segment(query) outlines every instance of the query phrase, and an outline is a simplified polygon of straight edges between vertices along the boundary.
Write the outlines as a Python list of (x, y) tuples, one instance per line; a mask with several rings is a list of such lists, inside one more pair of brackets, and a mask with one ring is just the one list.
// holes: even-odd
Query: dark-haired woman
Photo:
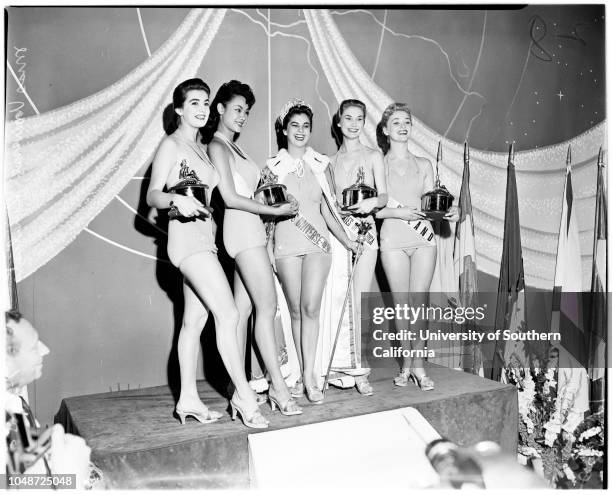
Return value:
[(277, 270), (289, 309), (294, 341), (303, 378), (292, 388), (292, 395), (299, 397), (305, 393), (312, 403), (322, 403), (323, 396), (320, 386), (320, 377), (315, 370), (315, 361), (319, 329), (319, 320), (322, 296), (331, 263), (331, 251), (328, 229), (349, 249), (356, 249), (356, 242), (352, 243), (329, 208), (333, 200), (329, 184), (329, 159), (313, 150), (308, 144), (311, 134), (313, 113), (311, 108), (301, 100), (290, 100), (283, 108), (275, 124), (279, 153), (267, 162), (267, 167), (278, 176), (278, 181), (286, 186), (288, 190), (299, 202), (299, 214), (291, 219), (280, 220), (276, 225), (274, 239), (274, 253)]
[[(377, 127), (377, 141), (383, 153), (389, 194), (389, 205), (376, 214), (377, 218), (384, 219), (380, 234), (381, 244), (381, 261), (396, 304), (408, 304), (415, 307), (428, 304), (428, 296), (436, 262), (436, 243), (429, 236), (433, 232), (430, 222), (425, 219), (420, 207), (422, 195), (433, 188), (434, 181), (432, 164), (427, 159), (413, 155), (409, 150), (408, 145), (412, 130), (412, 118), (409, 108), (404, 103), (393, 103), (386, 108)], [(399, 375), (393, 380), (396, 386), (406, 386), (410, 377), (423, 390), (433, 390), (434, 382), (426, 374), (423, 357), (404, 357)], [(403, 348), (413, 350), (415, 355), (424, 348), (425, 341), (419, 339), (402, 343)], [(445, 218), (450, 221), (458, 221), (458, 211), (454, 206)], [(405, 299), (410, 292), (410, 300)]]
[(276, 207), (265, 205), (252, 199), (260, 178), (260, 169), (236, 143), (237, 138), (245, 126), (255, 99), (251, 88), (246, 84), (233, 80), (221, 85), (212, 103), (211, 116), (204, 132), (204, 140), (209, 142), (208, 151), (212, 161), (220, 175), (219, 190), (226, 206), (223, 232), (224, 244), (229, 255), (235, 259), (237, 269), (234, 276), (234, 298), (240, 314), (239, 333), (242, 355), (246, 345), (247, 322), (254, 305), (256, 314), (255, 327), (255, 337), (265, 365), (272, 382), (268, 392), (268, 397), (273, 410), (277, 405), (282, 415), (296, 415), (302, 412), (293, 399), (281, 373), (277, 357), (277, 346), (274, 330), (274, 321), (277, 305), (273, 271), (266, 246), (267, 240), (263, 223), (259, 216), (290, 217), (297, 213), (298, 205), (295, 201)]
[(210, 161), (201, 142), (200, 130), (206, 123), (210, 114), (209, 102), (210, 88), (200, 79), (189, 79), (176, 87), (173, 94), (173, 105), (177, 120), (176, 129), (162, 140), (155, 157), (147, 197), (147, 205), (160, 209), (173, 209), (177, 216), (169, 221), (167, 250), (170, 261), (183, 273), (184, 313), (178, 340), (178, 352), (181, 380), (180, 396), (176, 406), (176, 413), (183, 424), (188, 415), (205, 424), (220, 419), (221, 414), (210, 410), (200, 400), (196, 386), (196, 368), (199, 349), (199, 338), (208, 316), (208, 311), (212, 312), (215, 321), (217, 345), (224, 364), (236, 388), (235, 394), (231, 399), (232, 408), (241, 411), (245, 425), (257, 428), (266, 428), (269, 422), (258, 411), (256, 398), (247, 381), (238, 349), (237, 330), (239, 314), (224, 272), (217, 258), (213, 222), (206, 207), (195, 198), (168, 192), (180, 179), (191, 178), (208, 185), (211, 192), (219, 181), (219, 175)]
[[(387, 205), (387, 188), (381, 151), (366, 147), (360, 140), (366, 117), (366, 105), (359, 100), (349, 99), (341, 103), (332, 121), (332, 132), (339, 150), (331, 159), (331, 166), (336, 198), (342, 201), (342, 191), (356, 182), (360, 176), (365, 184), (377, 189), (378, 194), (376, 198), (368, 198), (349, 208), (351, 215), (343, 217), (344, 227), (351, 239), (357, 239), (357, 220), (365, 221), (372, 225), (364, 243), (364, 248), (355, 268), (352, 290), (353, 292), (352, 319), (345, 315), (343, 326), (345, 337), (340, 336), (333, 363), (334, 379), (330, 383), (337, 386), (348, 387), (355, 385), (358, 391), (364, 395), (373, 395), (373, 389), (368, 380), (370, 369), (364, 366), (361, 353), (361, 293), (371, 291), (378, 252), (378, 244), (375, 223), (371, 213)], [(324, 349), (332, 346), (336, 330), (334, 325), (333, 334), (327, 337), (328, 345)], [(344, 253), (344, 268), (348, 264), (346, 258), (351, 253)]]

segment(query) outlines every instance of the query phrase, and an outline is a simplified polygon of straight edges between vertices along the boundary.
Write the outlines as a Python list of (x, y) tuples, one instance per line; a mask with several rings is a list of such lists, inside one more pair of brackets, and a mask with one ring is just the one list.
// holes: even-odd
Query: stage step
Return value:
[[(169, 387), (163, 386), (65, 398), (55, 419), (68, 430), (81, 435), (92, 449), (92, 460), (103, 470), (111, 488), (246, 488), (249, 484), (248, 434), (257, 433), (238, 421), (232, 422), (227, 411), (228, 401), (206, 382), (198, 382), (198, 390), (203, 401), (212, 408), (224, 412), (224, 417), (216, 423), (203, 425), (190, 418), (183, 427), (173, 415), (174, 400)], [(374, 388), (374, 396), (363, 397), (354, 389), (341, 390), (330, 387), (323, 405), (311, 405), (306, 398), (297, 399), (304, 411), (302, 415), (287, 417), (271, 412), (268, 404), (260, 408), (271, 423), (267, 431), (407, 407), (415, 407), (440, 434), (461, 445), (468, 445), (484, 440), (496, 441), (506, 451), (516, 453), (518, 434), (518, 405), (516, 388), (461, 372), (430, 364), (427, 372), (435, 382), (435, 390), (423, 392), (411, 383), (406, 388), (395, 387), (389, 370), (374, 370), (370, 381)]]

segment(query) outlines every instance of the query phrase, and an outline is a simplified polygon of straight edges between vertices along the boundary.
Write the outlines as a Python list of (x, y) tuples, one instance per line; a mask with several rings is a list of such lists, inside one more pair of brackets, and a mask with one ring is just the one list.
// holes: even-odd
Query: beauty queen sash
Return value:
[[(416, 234), (420, 236), (425, 243), (431, 246), (436, 246), (435, 235), (432, 228), (430, 223), (428, 221), (418, 220), (411, 221), (403, 220), (403, 222), (407, 227), (412, 229)], [(388, 198), (387, 207), (392, 208), (397, 208), (405, 206), (401, 204), (396, 200), (390, 196)]]
[[(348, 231), (354, 234), (355, 238), (359, 235), (359, 228), (357, 224), (360, 220), (356, 217), (352, 216), (342, 216), (342, 222), (346, 227)], [(370, 230), (365, 235), (364, 239), (367, 244), (371, 247), (376, 239)], [(365, 217), (361, 221), (368, 221)]]
[[(326, 156), (315, 152), (312, 148), (308, 147), (301, 161), (303, 161), (312, 171), (323, 192), (326, 201), (330, 204), (330, 197), (331, 193), (325, 175), (325, 171), (330, 159)], [(277, 155), (267, 161), (266, 165), (272, 172), (278, 176), (278, 180), (281, 184), (289, 173), (295, 173), (301, 167), (300, 160), (296, 160), (290, 156), (286, 149), (281, 149)], [(302, 215), (299, 213), (290, 219), (296, 227), (307, 239), (326, 253), (331, 253), (331, 245), (323, 235)]]

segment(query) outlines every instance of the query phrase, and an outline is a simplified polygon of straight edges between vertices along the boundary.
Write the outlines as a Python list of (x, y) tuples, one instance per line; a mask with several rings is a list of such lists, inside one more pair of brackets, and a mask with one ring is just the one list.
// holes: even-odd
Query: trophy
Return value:
[[(183, 159), (180, 164), (179, 179), (178, 183), (168, 190), (168, 192), (192, 197), (198, 200), (206, 209), (212, 213), (212, 209), (209, 205), (209, 201), (208, 186), (200, 181), (195, 171), (190, 170), (185, 159)], [(171, 207), (168, 215), (171, 220), (182, 216), (176, 207)]]
[(444, 185), (441, 185), (439, 175), (439, 165), (442, 160), (442, 153), (441, 142), (439, 142), (436, 164), (436, 176), (434, 189), (422, 195), (421, 200), (421, 209), (427, 219), (434, 220), (442, 220), (451, 208), (454, 198)]
[(260, 185), (256, 190), (254, 194), (255, 199), (268, 206), (278, 206), (289, 202), (287, 197), (286, 186), (278, 183), (278, 176), (275, 174), (266, 166), (261, 173)]
[(351, 212), (350, 206), (351, 207), (366, 199), (376, 197), (377, 193), (376, 189), (367, 185), (364, 183), (365, 177), (365, 173), (362, 166), (360, 167), (357, 176), (356, 183), (342, 191), (342, 200), (343, 206), (340, 210), (347, 212)]

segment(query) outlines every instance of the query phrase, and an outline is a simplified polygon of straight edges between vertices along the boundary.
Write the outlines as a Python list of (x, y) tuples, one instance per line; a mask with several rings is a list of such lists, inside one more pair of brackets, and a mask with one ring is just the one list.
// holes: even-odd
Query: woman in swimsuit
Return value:
[(350, 240), (330, 210), (331, 191), (329, 185), (329, 159), (308, 146), (311, 133), (313, 112), (302, 100), (290, 100), (283, 108), (275, 124), (279, 154), (267, 161), (267, 167), (299, 202), (299, 214), (294, 218), (279, 221), (276, 226), (274, 240), (274, 253), (279, 278), (288, 304), (294, 341), (303, 377), (292, 390), (292, 396), (301, 397), (305, 392), (312, 403), (322, 403), (323, 395), (319, 387), (319, 378), (315, 373), (315, 358), (319, 329), (319, 318), (323, 291), (331, 263), (331, 248), (329, 242), (328, 228), (346, 248), (356, 250), (356, 243)]
[[(331, 158), (331, 167), (336, 197), (342, 199), (342, 190), (355, 184), (359, 174), (363, 174), (365, 184), (377, 189), (377, 197), (366, 199), (349, 208), (352, 214), (353, 225), (356, 220), (364, 220), (371, 225), (370, 235), (364, 244), (364, 248), (355, 268), (353, 283), (354, 320), (356, 336), (361, 337), (361, 293), (371, 291), (378, 251), (376, 228), (372, 213), (387, 206), (387, 188), (382, 155), (379, 150), (372, 149), (362, 144), (359, 138), (365, 125), (366, 107), (362, 101), (352, 99), (342, 101), (332, 123), (332, 131), (339, 151)], [(348, 375), (353, 376), (357, 390), (363, 395), (372, 395), (373, 389), (368, 380), (369, 368), (360, 367), (344, 371)], [(352, 231), (346, 226), (350, 239), (356, 240), (357, 234)], [(353, 352), (361, 353), (360, 344)]]
[(236, 271), (234, 275), (234, 298), (240, 314), (238, 329), (241, 356), (245, 355), (247, 324), (254, 304), (256, 314), (255, 327), (255, 338), (272, 382), (267, 396), (273, 409), (277, 405), (282, 415), (296, 415), (302, 412), (293, 399), (281, 373), (277, 357), (277, 344), (274, 331), (274, 321), (277, 305), (273, 271), (266, 246), (267, 240), (264, 226), (259, 215), (286, 217), (296, 215), (298, 208), (296, 201), (276, 207), (265, 205), (252, 199), (259, 181), (260, 169), (236, 143), (237, 138), (246, 123), (250, 110), (255, 102), (255, 98), (249, 86), (233, 79), (221, 86), (212, 102), (211, 115), (203, 133), (205, 142), (209, 142), (208, 151), (212, 161), (220, 176), (219, 189), (226, 206), (223, 231), (224, 244), (228, 253), (236, 262)]
[[(376, 213), (376, 217), (384, 220), (380, 233), (381, 247), (381, 261), (396, 304), (414, 306), (427, 305), (429, 300), (428, 296), (436, 261), (436, 246), (432, 239), (432, 226), (421, 211), (421, 196), (428, 191), (432, 190), (434, 185), (432, 164), (425, 158), (415, 156), (407, 149), (412, 129), (412, 120), (410, 111), (405, 103), (393, 103), (386, 108), (377, 127), (377, 141), (383, 153), (389, 196), (389, 206)], [(431, 390), (435, 387), (432, 379), (426, 375), (423, 358), (404, 357), (399, 375), (393, 381), (398, 386), (406, 386), (410, 377), (423, 390)], [(401, 343), (405, 349), (423, 350), (426, 341), (419, 339)], [(444, 218), (450, 221), (458, 221), (458, 209), (454, 206)]]
[(266, 428), (269, 424), (259, 411), (255, 394), (249, 386), (238, 349), (237, 332), (239, 314), (224, 272), (217, 258), (213, 222), (208, 210), (195, 198), (167, 191), (181, 179), (190, 178), (208, 185), (211, 192), (219, 181), (219, 175), (210, 161), (200, 140), (200, 130), (205, 124), (210, 114), (209, 103), (210, 88), (200, 79), (189, 79), (178, 85), (173, 92), (173, 105), (176, 116), (175, 130), (163, 139), (158, 149), (153, 163), (151, 179), (147, 194), (147, 204), (158, 209), (171, 209), (177, 216), (169, 221), (167, 250), (170, 260), (183, 274), (184, 314), (178, 340), (178, 352), (181, 380), (180, 396), (175, 410), (182, 424), (189, 415), (203, 423), (213, 422), (222, 417), (220, 413), (209, 410), (199, 397), (196, 386), (196, 373), (200, 334), (211, 311), (215, 321), (217, 345), (224, 364), (236, 388), (230, 401), (233, 418), (239, 412), (245, 425), (256, 428)]

